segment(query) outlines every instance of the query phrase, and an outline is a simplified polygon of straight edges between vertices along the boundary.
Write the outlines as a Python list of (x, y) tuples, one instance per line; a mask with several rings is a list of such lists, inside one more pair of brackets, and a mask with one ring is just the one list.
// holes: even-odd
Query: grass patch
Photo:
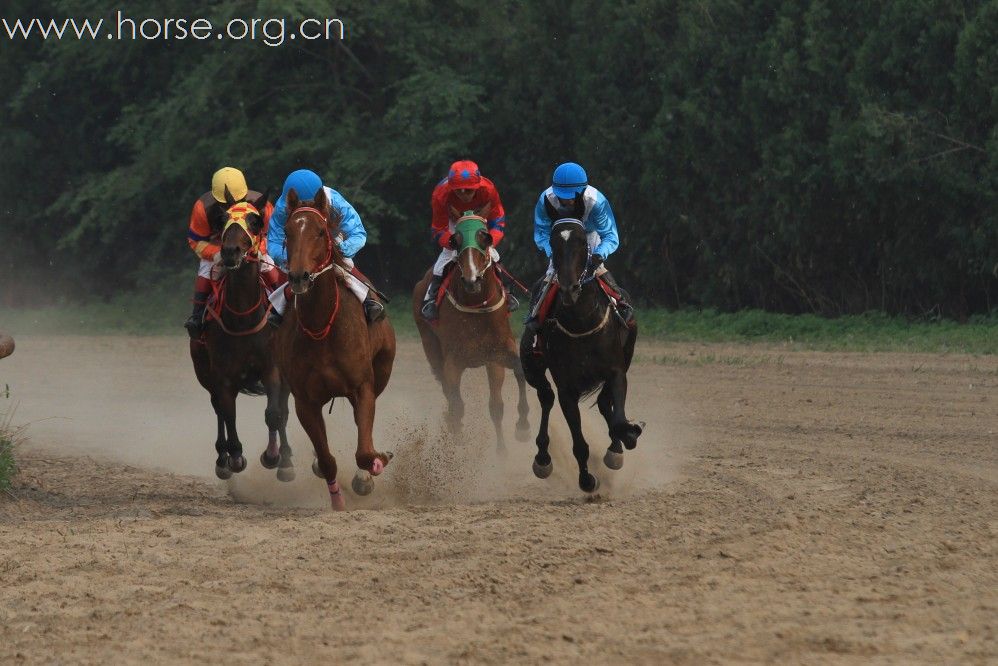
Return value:
[[(877, 313), (831, 318), (808, 315), (783, 315), (754, 310), (723, 314), (713, 310), (689, 310), (671, 311), (655, 308), (639, 308), (640, 339), (673, 342), (762, 343), (792, 349), (835, 351), (884, 351), (989, 354), (998, 354), (998, 314), (974, 317), (965, 324), (949, 320), (917, 321)], [(182, 326), (190, 311), (190, 294), (185, 291), (160, 289), (152, 292), (123, 294), (107, 301), (86, 303), (64, 303), (43, 308), (21, 309), (0, 309), (0, 328), (12, 334), (72, 334), (185, 335)], [(416, 339), (418, 335), (411, 313), (409, 295), (396, 295), (387, 307), (398, 337)], [(526, 303), (510, 317), (514, 335), (520, 336)], [(712, 363), (740, 364), (735, 360), (713, 359)]]
[[(9, 492), (13, 477), (17, 470), (15, 461), (14, 452), (15, 443), (19, 440), (21, 432), (19, 428), (12, 428), (11, 423), (14, 411), (12, 408), (0, 415), (0, 492)], [(4, 390), (9, 394), (9, 388)]]

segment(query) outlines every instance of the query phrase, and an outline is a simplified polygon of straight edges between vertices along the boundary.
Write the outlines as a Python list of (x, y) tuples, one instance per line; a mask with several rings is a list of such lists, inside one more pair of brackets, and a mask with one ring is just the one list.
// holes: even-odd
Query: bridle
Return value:
[(226, 212), (228, 217), (221, 234), (220, 242), (224, 242), (225, 235), (232, 226), (240, 226), (251, 240), (251, 246), (239, 258), (238, 262), (231, 270), (238, 269), (244, 261), (260, 261), (259, 252), (262, 235), (253, 233), (249, 228), (246, 218), (250, 213), (262, 217), (262, 215), (255, 206), (247, 202), (240, 202), (229, 207)]
[(577, 225), (582, 231), (587, 253), (586, 260), (586, 264), (577, 282), (569, 287), (577, 286), (581, 287), (595, 279), (595, 271), (596, 267), (592, 265), (593, 248), (590, 245), (586, 237), (584, 224), (579, 220), (575, 218), (562, 218), (555, 221), (552, 226), (552, 229), (559, 224), (572, 224)]
[[(315, 272), (305, 272), (304, 277), (311, 286), (319, 276), (328, 271), (338, 267), (333, 260), (333, 235), (328, 225), (328, 216), (314, 207), (303, 206), (293, 210), (289, 217), (304, 212), (313, 213), (317, 216), (325, 228), (327, 237), (327, 253)], [(296, 318), (299, 329), (314, 341), (320, 341), (326, 338), (330, 333), (338, 312), (340, 304), (340, 288), (334, 288), (335, 297), (333, 309), (326, 325), (320, 331), (312, 330), (305, 326), (298, 308), (298, 293), (294, 294), (293, 303), (296, 313)], [(309, 222), (312, 218), (304, 218), (305, 222)]]
[[(334, 268), (335, 264), (333, 261), (333, 235), (328, 227), (328, 216), (321, 211), (313, 207), (304, 206), (294, 209), (289, 216), (307, 212), (316, 214), (326, 229), (327, 239), (327, 252), (325, 258), (320, 263), (315, 272), (305, 272), (304, 277), (311, 285), (322, 274)], [(310, 221), (309, 217), (304, 220)]]

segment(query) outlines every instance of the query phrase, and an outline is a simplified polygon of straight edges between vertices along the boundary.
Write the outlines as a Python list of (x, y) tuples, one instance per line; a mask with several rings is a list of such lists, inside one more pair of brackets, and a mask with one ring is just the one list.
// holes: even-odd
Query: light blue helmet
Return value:
[(301, 169), (293, 172), (287, 177), (284, 183), (282, 191), (281, 199), (285, 200), (288, 193), (293, 187), (300, 200), (307, 201), (313, 200), (323, 185), (320, 177), (313, 171), (306, 169)]
[(573, 199), (577, 193), (583, 192), (588, 184), (587, 175), (585, 171), (578, 163), (568, 162), (560, 165), (554, 170), (552, 181), (553, 194), (557, 197), (563, 199)]

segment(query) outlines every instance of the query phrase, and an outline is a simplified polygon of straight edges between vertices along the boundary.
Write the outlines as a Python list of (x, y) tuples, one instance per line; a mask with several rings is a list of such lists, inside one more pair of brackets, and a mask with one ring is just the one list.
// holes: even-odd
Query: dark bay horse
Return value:
[(266, 204), (266, 193), (255, 203), (230, 204), (221, 240), (221, 256), (224, 274), (216, 285), (214, 303), (207, 309), (205, 331), (200, 339), (190, 341), (190, 352), (198, 380), (211, 395), (211, 403), (218, 419), (216, 474), (221, 480), (244, 470), (247, 464), (236, 429), (236, 396), (240, 392), (256, 395), (261, 382), (267, 396), (265, 419), (269, 432), (268, 446), (261, 456), (261, 463), (268, 469), (278, 468), (277, 477), (283, 481), (291, 481), (295, 475), (286, 433), (288, 414), (288, 388), (283, 385), (271, 348), (272, 331), (266, 324), (269, 303), (259, 269), (258, 244), (263, 225), (260, 212)]
[(538, 451), (533, 464), (534, 474), (540, 478), (548, 478), (554, 466), (549, 453), (548, 423), (555, 396), (545, 372), (550, 371), (558, 390), (558, 399), (572, 435), (574, 456), (579, 466), (579, 487), (587, 493), (596, 492), (600, 480), (588, 471), (589, 447), (583, 436), (579, 400), (599, 390), (597, 405), (608, 426), (611, 442), (603, 461), (609, 469), (621, 469), (623, 462), (623, 448), (634, 449), (644, 424), (630, 423), (625, 414), (627, 383), (626, 374), (631, 362), (638, 328), (627, 326), (613, 311), (609, 298), (592, 273), (593, 267), (589, 264), (591, 252), (581, 217), (584, 204), (577, 196), (573, 217), (563, 218), (546, 202), (551, 219), (555, 221), (551, 234), (552, 260), (559, 292), (552, 310), (541, 331), (541, 353), (534, 349), (532, 332), (525, 330), (521, 340), (520, 355), (528, 383), (536, 389), (542, 409), (541, 423), (536, 440)]
[(312, 471), (326, 480), (333, 509), (342, 510), (346, 507), (337, 480), (337, 464), (329, 449), (322, 407), (336, 397), (346, 396), (352, 405), (358, 436), (355, 458), (358, 469), (352, 483), (353, 490), (362, 496), (374, 489), (371, 475), (379, 475), (393, 455), (376, 451), (373, 444), (375, 402), (388, 383), (396, 351), (395, 333), (387, 318), (368, 324), (362, 304), (343, 282), (348, 271), (335, 239), (339, 231), (339, 213), (330, 206), (324, 190), (320, 189), (313, 202), (302, 202), (293, 188), (287, 194), (288, 214), (286, 232), (292, 305), (277, 333), (275, 347), (278, 363), (294, 397), (298, 417), (313, 445), (317, 459)]
[(476, 213), (465, 213), (455, 226), (455, 237), (458, 250), (454, 272), (445, 284), (445, 299), (441, 306), (437, 326), (432, 325), (421, 316), (422, 300), (431, 276), (430, 270), (414, 288), (412, 298), (413, 316), (420, 334), (425, 354), (435, 377), (440, 381), (448, 404), (446, 420), (452, 432), (460, 431), (464, 411), (464, 403), (460, 391), (462, 373), (468, 368), (485, 366), (490, 388), (490, 414), (496, 433), (498, 451), (505, 452), (505, 442), (502, 427), (504, 408), (502, 389), (507, 367), (512, 370), (519, 386), (517, 437), (523, 442), (529, 437), (528, 408), (524, 374), (518, 358), (516, 343), (510, 327), (505, 291), (497, 275), (491, 253), (492, 237), (487, 231), (484, 217)]

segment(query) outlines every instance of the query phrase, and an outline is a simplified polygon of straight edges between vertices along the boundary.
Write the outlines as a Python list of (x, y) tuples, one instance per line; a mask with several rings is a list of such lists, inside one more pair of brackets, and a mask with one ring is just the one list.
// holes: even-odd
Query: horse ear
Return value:
[(236, 203), (236, 201), (231, 194), (229, 189), (226, 184), (224, 187), (224, 198), (226, 203), (230, 207)]
[(545, 210), (552, 223), (559, 219), (561, 217), (554, 207), (550, 202), (546, 196), (544, 198), (544, 204)]
[(270, 191), (269, 188), (258, 198), (251, 204), (260, 212), (261, 216), (264, 214), (264, 210), (268, 202), (269, 195)]
[(320, 187), (319, 191), (316, 194), (312, 205), (318, 210), (328, 217), (329, 200), (328, 199), (324, 187)]
[(461, 217), (461, 212), (456, 208), (452, 206), (450, 206), (450, 212), (451, 218), (456, 220), (457, 219)]
[(492, 209), (492, 202), (490, 201), (484, 206), (476, 212), (476, 215), (487, 219)]
[(577, 192), (574, 198), (573, 211), (573, 217), (581, 221), (585, 213), (585, 204), (583, 194), (583, 192)]
[(300, 205), (300, 200), (298, 194), (294, 188), (290, 188), (286, 195), (286, 200), (287, 208), (289, 213), (297, 209)]

